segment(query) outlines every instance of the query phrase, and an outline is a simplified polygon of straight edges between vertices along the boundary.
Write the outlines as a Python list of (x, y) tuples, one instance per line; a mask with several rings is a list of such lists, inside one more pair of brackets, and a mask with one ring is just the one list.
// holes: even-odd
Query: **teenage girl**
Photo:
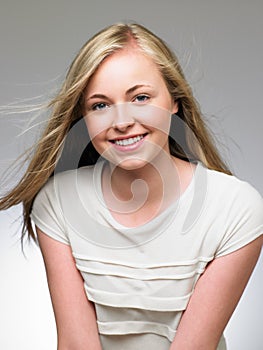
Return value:
[[(234, 177), (221, 159), (205, 126), (197, 103), (175, 56), (162, 40), (139, 24), (115, 24), (99, 32), (84, 45), (71, 65), (61, 90), (50, 104), (51, 116), (26, 172), (17, 186), (0, 200), (0, 208), (5, 209), (22, 202), (24, 210), (23, 237), (27, 236), (38, 240), (43, 255), (57, 327), (59, 350), (123, 350), (147, 348), (153, 350), (201, 350), (226, 349), (223, 332), (243, 292), (259, 256), (263, 238), (263, 199), (252, 186)], [(36, 237), (33, 229), (32, 220), (36, 227)]]

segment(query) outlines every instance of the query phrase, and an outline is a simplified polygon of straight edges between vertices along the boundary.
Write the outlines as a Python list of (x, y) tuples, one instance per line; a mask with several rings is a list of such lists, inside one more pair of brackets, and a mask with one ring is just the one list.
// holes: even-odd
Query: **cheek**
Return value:
[(92, 116), (90, 117), (85, 117), (85, 121), (90, 138), (92, 142), (96, 142), (100, 140), (106, 131), (108, 127), (108, 125), (100, 119)]
[(91, 139), (95, 138), (97, 135), (105, 133), (108, 129), (112, 127), (114, 121), (115, 115), (115, 108), (111, 107), (113, 108), (107, 108), (100, 111), (95, 111), (88, 114), (84, 117), (87, 128)]
[(171, 120), (171, 116), (166, 114), (163, 114), (158, 117), (156, 115), (156, 117), (153, 124), (154, 124), (155, 129), (157, 129), (162, 134), (168, 137), (170, 129)]
[(164, 134), (169, 135), (170, 126), (171, 120), (171, 113), (170, 111), (163, 108), (148, 105), (143, 111), (139, 114), (138, 121), (143, 124), (149, 128), (162, 132)]

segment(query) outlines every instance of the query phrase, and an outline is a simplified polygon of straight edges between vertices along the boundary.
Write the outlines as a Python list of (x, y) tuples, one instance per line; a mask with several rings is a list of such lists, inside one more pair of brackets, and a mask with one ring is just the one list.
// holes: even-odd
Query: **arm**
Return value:
[(215, 350), (226, 325), (230, 318), (243, 292), (255, 266), (259, 256), (263, 241), (262, 234), (260, 237), (238, 250), (228, 255), (217, 258), (210, 263), (204, 273), (197, 282), (195, 290), (183, 315), (178, 328), (176, 335), (172, 344), (169, 350)]
[(71, 251), (70, 246), (59, 242), (49, 237), (37, 228), (37, 232), (40, 246), (44, 260), (50, 293), (56, 320), (58, 339), (58, 350), (101, 350), (96, 321), (96, 316), (93, 304), (88, 300), (84, 290), (82, 277), (76, 267)]

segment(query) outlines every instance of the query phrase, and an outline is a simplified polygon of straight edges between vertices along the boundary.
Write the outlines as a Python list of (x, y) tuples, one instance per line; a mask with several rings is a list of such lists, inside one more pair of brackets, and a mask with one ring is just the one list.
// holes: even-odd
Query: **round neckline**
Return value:
[(161, 213), (156, 215), (154, 218), (143, 224), (133, 227), (129, 227), (122, 224), (117, 221), (113, 216), (108, 208), (106, 203), (104, 197), (102, 189), (102, 181), (103, 169), (107, 161), (104, 160), (99, 162), (95, 165), (93, 176), (93, 184), (94, 182), (96, 192), (99, 198), (98, 199), (103, 209), (103, 214), (109, 225), (120, 231), (127, 234), (129, 231), (133, 234), (147, 232), (154, 229), (154, 227), (159, 227), (167, 221), (167, 224), (170, 224), (171, 218), (169, 217), (174, 217), (174, 213), (182, 207), (185, 202), (192, 191), (194, 187), (197, 180), (200, 169), (202, 165), (200, 161), (195, 162), (196, 166), (194, 170), (193, 175), (190, 182), (184, 191), (180, 194), (178, 198), (174, 201), (165, 209)]

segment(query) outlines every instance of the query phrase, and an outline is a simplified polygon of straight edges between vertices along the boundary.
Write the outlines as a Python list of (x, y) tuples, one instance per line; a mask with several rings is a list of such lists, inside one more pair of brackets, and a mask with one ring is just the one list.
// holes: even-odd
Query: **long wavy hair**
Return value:
[(54, 172), (59, 159), (66, 152), (70, 152), (75, 146), (84, 149), (78, 166), (93, 164), (98, 160), (99, 156), (91, 142), (76, 140), (70, 145), (66, 145), (65, 141), (70, 129), (81, 119), (83, 93), (90, 79), (104, 59), (115, 52), (124, 48), (131, 43), (135, 43), (139, 50), (150, 57), (157, 65), (171, 95), (178, 104), (179, 108), (177, 115), (185, 127), (180, 132), (184, 146), (177, 142), (173, 136), (169, 136), (170, 153), (179, 158), (189, 160), (200, 160), (207, 167), (224, 173), (231, 174), (228, 168), (220, 156), (202, 117), (199, 106), (194, 97), (191, 89), (185, 78), (176, 56), (160, 38), (141, 25), (137, 24), (120, 24), (111, 25), (99, 32), (88, 41), (80, 50), (70, 67), (60, 90), (56, 96), (51, 100), (48, 106), (51, 112), (47, 125), (41, 137), (37, 143), (26, 172), (16, 186), (0, 199), (0, 210), (7, 209), (19, 203), (23, 203), (23, 216), (22, 239), (26, 236), (35, 240), (35, 235), (30, 218), (33, 202), (36, 195)]

